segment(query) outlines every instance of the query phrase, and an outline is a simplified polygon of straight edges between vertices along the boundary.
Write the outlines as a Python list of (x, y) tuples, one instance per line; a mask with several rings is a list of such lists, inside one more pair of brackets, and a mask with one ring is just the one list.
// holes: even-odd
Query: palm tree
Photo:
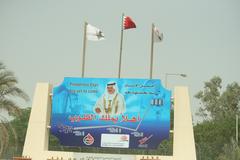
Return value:
[[(6, 68), (2, 62), (0, 62), (0, 113), (4, 111), (10, 116), (15, 117), (21, 115), (21, 112), (20, 107), (14, 100), (16, 97), (24, 100), (28, 102), (29, 98), (25, 92), (19, 88), (17, 86), (18, 81), (14, 75), (14, 73), (6, 69)], [(15, 140), (15, 142), (17, 141), (17, 137), (16, 132), (15, 132), (13, 127), (8, 123), (8, 119), (4, 114), (0, 114), (0, 156), (5, 152), (8, 146), (9, 136), (9, 131), (10, 133), (11, 131), (14, 136)]]

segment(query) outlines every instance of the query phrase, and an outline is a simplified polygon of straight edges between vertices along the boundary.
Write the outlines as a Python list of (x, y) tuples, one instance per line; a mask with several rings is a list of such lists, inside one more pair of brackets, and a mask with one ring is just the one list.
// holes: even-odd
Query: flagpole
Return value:
[(123, 26), (124, 14), (123, 12), (122, 17), (121, 29), (121, 33), (120, 48), (119, 63), (118, 74), (118, 78), (120, 78), (121, 74), (121, 70), (122, 56), (122, 52), (123, 38)]
[(152, 79), (153, 69), (153, 56), (154, 44), (153, 40), (154, 42), (154, 25), (152, 22), (151, 36), (151, 50), (150, 65), (150, 79)]
[(89, 23), (85, 22), (84, 25), (84, 30), (83, 45), (83, 49), (82, 64), (82, 79), (84, 77), (85, 67), (85, 59), (86, 47), (87, 39), (86, 41), (87, 28), (87, 24)]

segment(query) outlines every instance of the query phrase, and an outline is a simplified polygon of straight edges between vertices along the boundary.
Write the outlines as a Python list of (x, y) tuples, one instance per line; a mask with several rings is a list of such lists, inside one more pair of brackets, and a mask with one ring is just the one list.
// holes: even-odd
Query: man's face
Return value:
[(115, 90), (113, 86), (114, 85), (109, 85), (108, 87), (107, 85), (107, 90), (109, 94), (114, 94)]

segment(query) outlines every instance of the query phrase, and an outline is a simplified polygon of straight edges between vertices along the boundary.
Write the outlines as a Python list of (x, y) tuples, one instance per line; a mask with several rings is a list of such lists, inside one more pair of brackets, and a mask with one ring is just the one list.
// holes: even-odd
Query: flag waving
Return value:
[(124, 16), (124, 12), (122, 15), (121, 31), (120, 47), (119, 62), (118, 77), (119, 79), (121, 75), (121, 62), (122, 54), (123, 38), (123, 34), (124, 30), (135, 28), (136, 28), (136, 25), (134, 21), (128, 16)]
[(163, 39), (163, 33), (162, 33), (158, 30), (159, 29), (154, 26), (153, 31), (154, 36), (153, 34), (154, 37), (153, 38), (154, 42), (161, 42)]
[(104, 35), (102, 31), (94, 26), (91, 25), (86, 22), (84, 24), (84, 32), (83, 45), (83, 49), (82, 64), (82, 77), (84, 77), (85, 67), (85, 60), (86, 48), (87, 40), (96, 41), (104, 40)]
[(89, 24), (87, 24), (87, 29), (86, 27), (87, 32), (87, 36), (86, 34), (88, 40), (95, 41), (104, 40), (104, 36), (103, 32), (99, 29)]
[(153, 60), (154, 46), (154, 42), (161, 42), (163, 39), (163, 33), (161, 33), (158, 29), (158, 27), (157, 29), (153, 23), (152, 22), (151, 37), (151, 50), (150, 54), (151, 52), (150, 57), (151, 55), (150, 60), (150, 79), (152, 79), (153, 71)]
[(124, 16), (123, 19), (123, 26), (124, 30), (134, 28), (136, 28), (136, 25), (132, 19), (128, 16)]

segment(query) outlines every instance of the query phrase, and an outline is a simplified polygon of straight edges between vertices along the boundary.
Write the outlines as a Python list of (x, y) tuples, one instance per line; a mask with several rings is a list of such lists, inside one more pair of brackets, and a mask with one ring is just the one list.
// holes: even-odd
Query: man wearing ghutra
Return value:
[(97, 101), (95, 105), (94, 110), (97, 114), (107, 114), (116, 115), (124, 113), (126, 109), (125, 101), (123, 95), (118, 92), (118, 88), (116, 82), (108, 82), (106, 86), (105, 92)]

